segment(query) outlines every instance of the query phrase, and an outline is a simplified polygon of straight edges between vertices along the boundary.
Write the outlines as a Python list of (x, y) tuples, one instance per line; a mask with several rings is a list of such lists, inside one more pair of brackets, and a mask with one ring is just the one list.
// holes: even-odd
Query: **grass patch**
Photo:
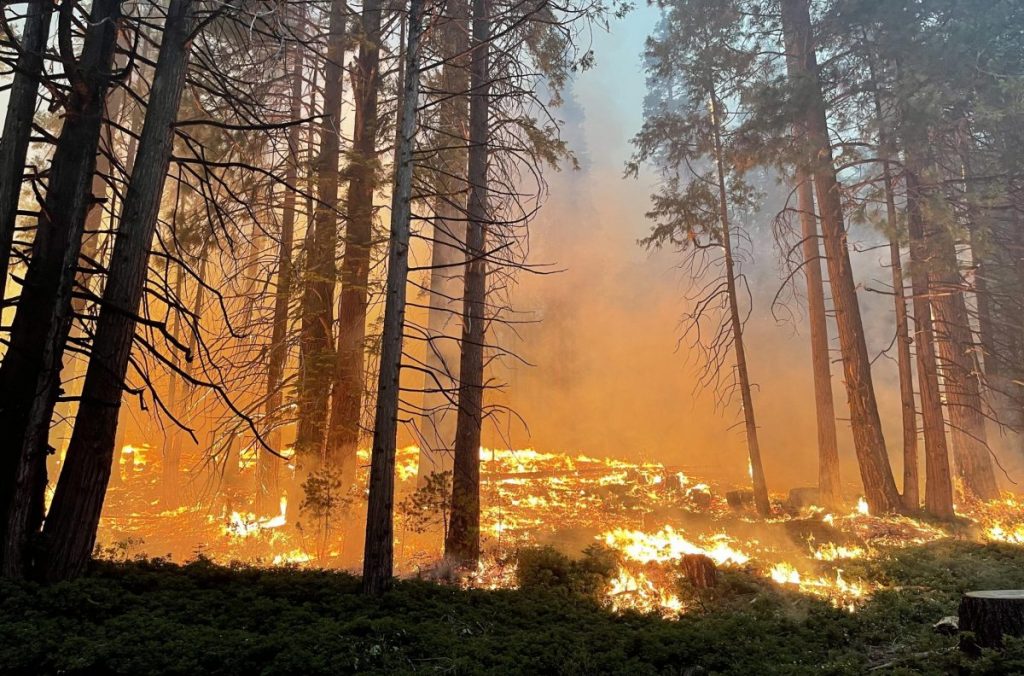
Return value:
[(361, 597), (358, 579), (345, 573), (217, 566), (203, 560), (180, 566), (157, 560), (122, 563), (97, 562), (85, 578), (48, 587), (0, 581), (0, 674), (191, 674), (496, 673), (607, 674), (795, 674), (1024, 673), (1024, 642), (1010, 641), (1005, 651), (970, 660), (955, 649), (957, 638), (936, 634), (930, 626), (943, 616), (955, 614), (961, 592), (972, 588), (1024, 588), (1024, 550), (1015, 547), (942, 542), (888, 553), (877, 560), (849, 563), (850, 574), (881, 581), (892, 588), (878, 593), (853, 615), (744, 573), (724, 572), (714, 593), (692, 592), (699, 608), (675, 621), (637, 614), (613, 615), (594, 601), (591, 584), (601, 571), (592, 560), (575, 565), (545, 551), (543, 565), (532, 565), (530, 583), (521, 591), (463, 590), (421, 581), (402, 581), (381, 600)]

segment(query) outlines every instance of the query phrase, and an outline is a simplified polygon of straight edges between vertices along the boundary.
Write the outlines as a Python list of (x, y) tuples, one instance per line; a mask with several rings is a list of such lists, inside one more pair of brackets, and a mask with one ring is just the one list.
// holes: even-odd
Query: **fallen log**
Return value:
[(1003, 635), (1019, 637), (1024, 635), (1024, 590), (988, 590), (967, 592), (962, 598), (959, 609), (959, 627), (962, 632), (973, 632), (973, 640), (965, 638), (961, 641), (961, 648), (972, 653), (979, 648), (1001, 648)]

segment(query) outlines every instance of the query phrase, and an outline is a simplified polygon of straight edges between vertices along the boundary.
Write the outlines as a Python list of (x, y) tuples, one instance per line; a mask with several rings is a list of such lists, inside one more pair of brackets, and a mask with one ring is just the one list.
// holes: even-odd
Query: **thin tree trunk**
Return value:
[(43, 545), (37, 572), (41, 578), (52, 581), (75, 576), (85, 568), (93, 548), (111, 466), (123, 385), (135, 334), (136, 316), (145, 285), (150, 251), (172, 149), (174, 121), (178, 110), (189, 60), (194, 19), (192, 11), (193, 0), (172, 0), (168, 11), (134, 171), (130, 179), (117, 230), (110, 267), (79, 412), (63, 472), (56, 488), (43, 533)]
[(405, 52), (406, 76), (401, 100), (400, 121), (400, 140), (396, 150), (396, 171), (392, 202), (386, 298), (370, 476), (364, 557), (363, 592), (376, 595), (383, 593), (391, 584), (393, 573), (393, 515), (395, 462), (399, 408), (399, 393), (408, 273), (408, 254), (410, 237), (413, 161), (420, 76), (420, 48), (423, 0), (410, 0), (408, 20), (408, 41)]
[(378, 130), (378, 99), (381, 82), (379, 67), (381, 40), (381, 0), (365, 0), (362, 11), (360, 45), (353, 82), (355, 109), (354, 131), (347, 198), (345, 247), (340, 276), (339, 322), (330, 419), (327, 444), (332, 465), (340, 468), (346, 484), (353, 482), (360, 429), (360, 421), (364, 384), (364, 354), (374, 207), (373, 203), (378, 165), (376, 138)]
[(930, 246), (926, 238), (922, 209), (922, 193), (912, 155), (907, 153), (905, 179), (907, 190), (907, 218), (910, 241), (911, 274), (913, 295), (916, 352), (924, 435), (926, 476), (925, 489), (925, 509), (938, 518), (953, 518), (952, 494), (944, 420), (942, 414), (938, 378), (928, 276)]
[(2, 310), (8, 276), (20, 194), (26, 159), (31, 137), (40, 82), (43, 72), (43, 54), (49, 34), (50, 19), (54, 8), (53, 2), (28, 2), (15, 75), (10, 87), (3, 133), (0, 139), (0, 310)]
[(844, 368), (844, 377), (850, 410), (851, 424), (860, 473), (868, 504), (875, 513), (898, 511), (901, 507), (901, 501), (890, 466), (872, 381), (871, 368), (849, 254), (840, 194), (828, 131), (825, 105), (813, 43), (808, 0), (782, 0), (782, 20), (790, 79), (801, 89), (804, 117), (800, 120), (807, 132), (808, 164), (813, 176), (821, 218), (824, 242)]
[(813, 179), (803, 171), (797, 173), (797, 192), (803, 242), (804, 272), (807, 285), (807, 293), (818, 440), (819, 499), (824, 507), (835, 507), (840, 503), (841, 495), (838, 447), (830, 369), (829, 344), (818, 238), (817, 217), (815, 212)]
[(428, 298), (427, 340), (421, 425), (422, 446), (419, 459), (418, 480), (422, 485), (432, 473), (451, 471), (457, 414), (451, 405), (457, 387), (459, 359), (458, 341), (461, 313), (460, 305), (463, 289), (465, 234), (467, 152), (465, 147), (468, 122), (467, 92), (469, 85), (468, 3), (463, 0), (448, 2), (451, 13), (442, 29), (445, 63), (442, 70), (439, 96), (444, 97), (439, 106), (437, 143), (443, 150), (438, 154), (440, 167), (437, 178), (431, 253), (430, 287)]
[(318, 200), (313, 217), (313, 242), (307, 254), (301, 313), (301, 367), (298, 388), (299, 417), (296, 444), (296, 471), (299, 478), (316, 468), (323, 466), (324, 443), (334, 355), (332, 347), (333, 297), (336, 278), (335, 257), (337, 243), (341, 108), (342, 104), (343, 68), (346, 12), (343, 0), (332, 0), (329, 23), (328, 52), (326, 57), (323, 113), (320, 129), (320, 152), (317, 161), (318, 184), (317, 189)]
[(722, 108), (713, 84), (709, 92), (711, 99), (715, 157), (719, 198), (719, 217), (722, 229), (722, 243), (724, 254), (727, 293), (729, 302), (730, 321), (736, 364), (738, 385), (740, 389), (755, 506), (761, 517), (770, 516), (771, 508), (758, 438), (756, 420), (748, 371), (743, 336), (743, 323), (741, 319), (736, 284), (735, 262), (732, 248), (726, 173), (724, 163), (724, 153), (721, 136)]
[[(71, 298), (87, 212), (92, 199), (91, 189), (120, 13), (120, 0), (97, 0), (93, 4), (82, 52), (69, 76), (73, 82), (62, 129), (51, 162), (49, 187), (40, 214), (30, 263), (10, 335), (9, 349), (0, 367), (0, 436), (5, 440), (0, 481), (0, 573), (11, 577), (25, 575), (29, 562), (29, 541), (41, 524), (46, 481), (46, 464), (48, 432), (58, 391), (63, 352), (72, 321)], [(70, 33), (70, 22), (58, 29)]]
[(490, 66), (489, 62), (490, 20), (490, 3), (486, 0), (472, 0), (472, 39), (468, 169), (469, 189), (466, 236), (465, 275), (457, 422), (454, 453), (451, 513), (445, 545), (445, 557), (457, 565), (475, 567), (480, 558), (480, 448), (483, 402), (483, 358), (486, 322), (486, 253), (487, 231), (490, 220), (488, 205), (488, 182)]
[[(283, 400), (282, 387), (288, 352), (289, 311), (293, 271), (294, 226), (296, 218), (296, 196), (294, 188), (297, 184), (301, 126), (296, 124), (289, 129), (287, 140), (289, 155), (285, 176), (276, 289), (267, 378), (267, 399), (264, 427), (271, 447), (280, 453), (282, 446), (282, 437), (279, 426), (280, 412)], [(258, 451), (257, 470), (257, 509), (265, 512), (271, 509), (280, 492), (279, 481), (280, 460), (262, 448)], [(294, 121), (300, 118), (302, 110), (303, 50), (297, 45), (291, 52), (293, 59), (290, 118)]]
[(882, 158), (887, 224), (890, 231), (890, 260), (894, 299), (896, 330), (897, 363), (900, 387), (903, 440), (903, 489), (902, 500), (905, 508), (916, 511), (920, 506), (918, 440), (911, 351), (912, 338), (910, 334), (900, 242), (896, 230), (898, 223), (894, 183), (889, 155), (889, 141), (882, 109), (880, 94), (876, 87), (874, 94), (876, 120), (880, 126), (879, 141)]

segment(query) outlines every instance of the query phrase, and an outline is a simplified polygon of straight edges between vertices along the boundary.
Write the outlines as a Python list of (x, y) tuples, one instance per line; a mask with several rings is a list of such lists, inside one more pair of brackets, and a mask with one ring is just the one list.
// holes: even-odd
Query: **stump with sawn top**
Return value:
[(975, 651), (979, 648), (997, 648), (1001, 646), (1003, 635), (1019, 637), (1024, 636), (1024, 590), (988, 590), (967, 592), (962, 598), (959, 610), (959, 630), (974, 632), (974, 641), (961, 641), (961, 647), (968, 651)]

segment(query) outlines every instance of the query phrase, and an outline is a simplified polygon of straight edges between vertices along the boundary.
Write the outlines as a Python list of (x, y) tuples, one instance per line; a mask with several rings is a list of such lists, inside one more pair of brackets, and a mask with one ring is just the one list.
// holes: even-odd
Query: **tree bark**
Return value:
[(2, 137), (0, 137), (0, 310), (2, 310), (10, 264), (20, 194), (26, 159), (31, 137), (40, 81), (43, 74), (43, 55), (49, 34), (50, 21), (54, 6), (51, 2), (31, 2), (26, 5), (26, 15), (16, 70), (10, 89)]
[(461, 312), (459, 305), (463, 292), (466, 192), (468, 104), (466, 95), (469, 85), (468, 3), (463, 0), (454, 0), (447, 5), (452, 12), (443, 28), (445, 64), (442, 69), (439, 96), (444, 97), (439, 106), (437, 144), (443, 149), (438, 152), (439, 170), (436, 185), (428, 310), (424, 389), (418, 479), (421, 486), (431, 474), (452, 470), (454, 441), (457, 413), (450, 404), (457, 389), (460, 356), (458, 346)]
[(955, 469), (968, 493), (981, 500), (996, 500), (1000, 495), (988, 446), (978, 370), (973, 354), (974, 339), (970, 327), (955, 245), (949, 232), (938, 232), (933, 226), (932, 240), (935, 260), (931, 270), (934, 327), (946, 403), (951, 429), (950, 437)]
[(193, 0), (172, 0), (168, 11), (136, 161), (121, 212), (89, 365), (83, 387), (82, 400), (64, 467), (45, 524), (37, 575), (47, 581), (66, 579), (82, 572), (88, 562), (93, 548), (111, 466), (123, 385), (135, 333), (136, 317), (146, 281), (150, 251), (173, 145), (173, 124), (178, 111), (189, 60), (194, 19)]
[(340, 145), (340, 130), (343, 78), (345, 3), (340, 0), (332, 0), (330, 7), (328, 50), (326, 57), (322, 120), (320, 124), (320, 150), (317, 162), (317, 202), (313, 218), (313, 241), (307, 253), (301, 312), (301, 362), (298, 387), (299, 416), (296, 443), (296, 473), (299, 478), (324, 465), (324, 447), (333, 360), (333, 297), (336, 278), (335, 259), (337, 242)]
[(374, 214), (374, 194), (377, 184), (378, 161), (376, 147), (378, 128), (378, 99), (381, 82), (379, 67), (381, 43), (381, 0), (366, 0), (362, 9), (360, 45), (353, 82), (355, 105), (354, 136), (349, 172), (345, 248), (340, 277), (339, 323), (327, 447), (332, 464), (340, 468), (347, 483), (353, 481), (359, 436), (364, 384), (364, 359), (369, 275)]
[(920, 506), (918, 440), (911, 349), (912, 340), (910, 332), (900, 243), (896, 231), (898, 219), (895, 197), (895, 190), (890, 159), (889, 136), (883, 114), (880, 94), (876, 87), (874, 99), (876, 119), (880, 127), (879, 142), (882, 159), (887, 222), (890, 232), (890, 260), (894, 299), (896, 330), (897, 363), (900, 387), (903, 440), (903, 490), (902, 499), (905, 509), (916, 511)]
[(408, 272), (408, 254), (410, 238), (412, 184), (420, 75), (420, 48), (423, 0), (411, 0), (409, 8), (405, 79), (401, 101), (400, 122), (400, 139), (396, 152), (397, 165), (392, 199), (391, 224), (382, 347), (380, 363), (370, 477), (364, 557), (363, 593), (378, 595), (390, 587), (393, 574), (393, 515), (395, 462), (399, 408), (399, 392)]
[(1024, 590), (993, 590), (968, 592), (962, 597), (959, 609), (959, 630), (974, 633), (974, 642), (961, 644), (965, 648), (976, 651), (978, 647), (990, 648), (998, 648), (1002, 646), (1004, 635), (1019, 637), (1024, 636)]
[(813, 179), (802, 170), (797, 176), (798, 185), (797, 192), (803, 242), (804, 272), (807, 285), (807, 291), (818, 442), (818, 481), (819, 499), (824, 507), (836, 507), (841, 500), (841, 495), (838, 447), (830, 369), (829, 344), (818, 238), (817, 218), (815, 213)]
[(709, 93), (711, 98), (714, 145), (719, 198), (719, 217), (722, 230), (722, 244), (724, 252), (726, 283), (729, 306), (731, 331), (735, 355), (738, 385), (740, 389), (755, 506), (760, 516), (767, 517), (771, 512), (770, 501), (760, 452), (756, 421), (747, 366), (743, 336), (743, 325), (740, 315), (736, 285), (735, 263), (733, 255), (723, 147), (721, 137), (721, 103), (712, 84)]
[(952, 493), (944, 422), (939, 389), (929, 282), (930, 245), (926, 238), (922, 209), (923, 194), (916, 171), (916, 165), (912, 154), (908, 152), (906, 160), (907, 218), (910, 241), (910, 252), (917, 363), (924, 435), (926, 480), (925, 485), (925, 509), (938, 518), (953, 518)]
[(445, 557), (457, 565), (475, 568), (480, 558), (480, 447), (483, 399), (483, 358), (486, 322), (486, 253), (487, 231), (490, 219), (488, 205), (489, 102), (490, 84), (489, 46), (491, 25), (489, 0), (472, 0), (472, 38), (468, 167), (469, 191), (467, 215), (465, 285), (463, 309), (457, 421), (454, 455), (451, 513), (445, 545)]
[(1024, 457), (1024, 297), (1019, 290), (1024, 287), (1024, 224), (999, 209), (984, 212), (984, 224), (975, 224), (978, 231), (972, 234), (972, 246), (976, 269), (976, 286), (984, 370), (989, 401), (999, 425), (1000, 439), (1006, 451), (1017, 457)]
[(899, 511), (901, 501), (890, 466), (873, 386), (870, 363), (849, 255), (838, 180), (836, 176), (827, 124), (826, 111), (812, 35), (808, 0), (781, 0), (782, 20), (790, 77), (801, 92), (804, 115), (800, 121), (807, 131), (807, 162), (813, 177), (821, 218), (825, 249), (844, 369), (844, 377), (850, 410), (851, 424), (860, 473), (868, 504), (875, 513)]
[[(52, 159), (48, 189), (40, 212), (31, 258), (11, 332), (9, 348), (0, 367), (0, 435), (4, 440), (0, 481), (0, 574), (16, 577), (25, 575), (30, 561), (29, 540), (41, 525), (46, 479), (47, 437), (59, 386), (62, 355), (73, 318), (71, 300), (86, 216), (92, 199), (91, 188), (120, 14), (120, 0), (95, 0), (81, 54), (68, 75), (73, 84), (66, 108), (64, 122)], [(71, 24), (69, 12), (59, 28), (68, 58)]]

